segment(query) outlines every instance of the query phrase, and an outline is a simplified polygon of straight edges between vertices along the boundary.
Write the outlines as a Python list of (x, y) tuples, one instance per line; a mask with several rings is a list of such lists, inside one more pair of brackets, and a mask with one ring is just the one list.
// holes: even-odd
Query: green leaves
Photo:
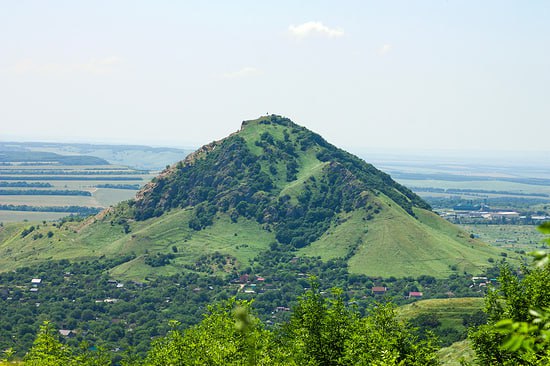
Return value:
[(544, 234), (550, 234), (550, 221), (548, 222), (546, 222), (540, 225), (539, 224), (538, 230)]
[(15, 350), (14, 352), (13, 348), (9, 348), (3, 351), (4, 357), (2, 360), (3, 362), (7, 362), (11, 361), (14, 355), (15, 355)]
[(536, 266), (541, 268), (547, 266), (549, 262), (549, 257), (547, 252), (543, 251), (536, 251), (528, 253), (530, 255), (534, 258), (534, 262)]
[(47, 366), (56, 365), (69, 364), (70, 356), (70, 352), (68, 348), (64, 346), (54, 334), (56, 334), (56, 330), (51, 322), (45, 321), (41, 327), (31, 349), (25, 358), (25, 365)]
[(251, 302), (231, 300), (209, 307), (208, 313), (200, 323), (182, 332), (178, 329), (180, 323), (170, 322), (172, 329), (167, 336), (159, 339), (153, 343), (145, 364), (153, 366), (168, 365), (247, 365), (270, 364), (265, 360), (273, 360), (277, 353), (270, 350), (271, 333), (263, 329), (258, 319), (251, 314), (250, 309)]
[(433, 338), (421, 341), (415, 336), (410, 326), (397, 320), (394, 306), (390, 304), (378, 304), (368, 316), (363, 317), (345, 305), (342, 290), (334, 289), (330, 295), (321, 292), (316, 280), (312, 279), (311, 288), (301, 299), (287, 328), (286, 338), (297, 364), (320, 365), (439, 365), (436, 354), (437, 345)]
[(501, 348), (507, 351), (515, 352), (522, 348), (528, 352), (533, 352), (533, 346), (534, 342), (531, 336), (533, 334), (537, 331), (538, 327), (527, 322), (515, 322), (510, 319), (505, 319), (495, 324), (495, 328), (501, 333), (507, 336)]
[[(489, 363), (495, 360), (499, 360), (499, 364), (512, 365), (546, 365), (550, 363), (550, 288), (548, 281), (550, 271), (549, 254), (543, 251), (537, 251), (530, 254), (534, 257), (535, 269), (523, 268), (523, 277), (519, 278), (508, 268), (502, 268), (499, 280), (500, 288), (488, 294), (486, 299), (487, 309), (492, 325), (481, 327), (470, 335), (478, 358), (481, 362)], [(539, 226), (539, 231), (545, 234), (550, 234), (550, 223), (545, 223)]]
[[(528, 253), (534, 257), (535, 265), (539, 267), (544, 267), (548, 266), (549, 262), (549, 255), (547, 252), (543, 251), (535, 251), (535, 252)], [(545, 234), (550, 235), (550, 222), (546, 222), (538, 226), (538, 230), (542, 233)], [(547, 238), (543, 240), (550, 245), (550, 238)]]
[(101, 347), (98, 350), (92, 351), (89, 344), (85, 342), (81, 343), (79, 349), (74, 350), (61, 342), (58, 337), (57, 331), (51, 322), (45, 320), (38, 333), (31, 349), (24, 358), (26, 366), (107, 366), (111, 365), (111, 360)]

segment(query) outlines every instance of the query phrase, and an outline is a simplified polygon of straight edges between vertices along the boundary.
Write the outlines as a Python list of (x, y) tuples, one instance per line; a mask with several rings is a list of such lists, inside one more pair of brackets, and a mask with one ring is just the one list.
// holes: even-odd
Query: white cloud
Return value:
[(290, 25), (288, 29), (291, 35), (297, 38), (302, 39), (316, 34), (331, 38), (339, 37), (344, 35), (344, 31), (340, 29), (330, 28), (326, 26), (321, 22), (310, 21), (299, 25), (298, 26)]
[(121, 58), (114, 56), (98, 59), (92, 59), (86, 62), (68, 64), (66, 63), (38, 63), (30, 59), (25, 59), (18, 62), (13, 66), (12, 70), (16, 73), (20, 74), (25, 73), (69, 73), (76, 72), (98, 74), (104, 74), (113, 71), (113, 67), (122, 62)]
[(382, 55), (384, 55), (390, 52), (391, 51), (393, 46), (390, 44), (384, 44), (379, 50), (379, 54)]
[(258, 69), (254, 67), (249, 67), (247, 66), (237, 71), (226, 73), (223, 75), (225, 78), (232, 79), (240, 78), (257, 76), (262, 74), (261, 70)]

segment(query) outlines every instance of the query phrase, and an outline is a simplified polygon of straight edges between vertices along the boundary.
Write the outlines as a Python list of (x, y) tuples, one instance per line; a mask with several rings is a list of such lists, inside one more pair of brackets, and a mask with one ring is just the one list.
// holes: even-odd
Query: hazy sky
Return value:
[(281, 114), (317, 132), (338, 146), (358, 149), (375, 148), (525, 150), (550, 150), (550, 1), (379, 1), (135, 1), (48, 1), (0, 0), (0, 140), (25, 140), (119, 142), (179, 146), (197, 146), (223, 137), (239, 128), (241, 121), (269, 113)]

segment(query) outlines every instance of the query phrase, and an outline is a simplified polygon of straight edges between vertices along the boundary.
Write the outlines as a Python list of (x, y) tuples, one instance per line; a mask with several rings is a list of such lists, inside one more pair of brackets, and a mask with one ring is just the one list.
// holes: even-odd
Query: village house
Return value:
[[(473, 285), (477, 285), (481, 287), (482, 286), (486, 286), (490, 283), (487, 277), (481, 276), (473, 276), (472, 279)], [(472, 287), (471, 285), (470, 288)]]
[(279, 306), (275, 309), (277, 312), (282, 311), (290, 311), (290, 308), (289, 307)]
[(36, 287), (37, 286), (41, 284), (42, 283), (42, 279), (40, 278), (34, 278), (31, 280), (31, 284)]
[(70, 330), (60, 329), (59, 332), (60, 335), (64, 337), (71, 338), (75, 336), (75, 332), (74, 330)]
[(374, 295), (382, 295), (386, 293), (387, 289), (386, 287), (380, 286), (373, 286), (371, 290)]

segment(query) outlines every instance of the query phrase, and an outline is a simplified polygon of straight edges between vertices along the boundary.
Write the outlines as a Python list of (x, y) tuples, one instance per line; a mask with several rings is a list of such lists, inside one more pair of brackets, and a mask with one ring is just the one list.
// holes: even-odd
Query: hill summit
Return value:
[(357, 157), (330, 144), (317, 134), (292, 122), (288, 118), (273, 115), (243, 122), (240, 130), (226, 138), (204, 146), (164, 172), (138, 192), (135, 203), (134, 217), (138, 220), (159, 216), (171, 209), (193, 207), (193, 216), (189, 222), (191, 229), (200, 230), (212, 225), (216, 213), (227, 213), (234, 223), (243, 218), (256, 220), (265, 230), (274, 231), (279, 242), (301, 248), (320, 238), (328, 229), (338, 214), (362, 208), (368, 209), (370, 217), (380, 212), (380, 207), (373, 203), (371, 197), (383, 194), (393, 201), (410, 215), (415, 216), (413, 208), (430, 209), (429, 205), (407, 188), (397, 183), (389, 176)]

